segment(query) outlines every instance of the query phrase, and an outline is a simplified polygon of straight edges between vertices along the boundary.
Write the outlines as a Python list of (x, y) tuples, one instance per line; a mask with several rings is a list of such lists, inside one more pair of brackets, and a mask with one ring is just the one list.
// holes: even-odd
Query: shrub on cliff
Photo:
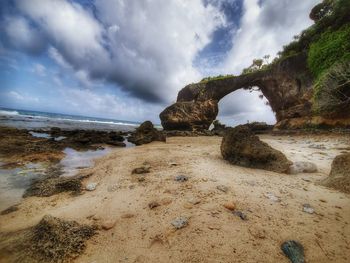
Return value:
[(338, 116), (350, 116), (350, 60), (346, 60), (348, 61), (339, 62), (335, 64), (326, 72), (321, 76), (315, 85), (314, 90), (314, 108), (316, 112), (322, 115), (327, 117)]
[(308, 64), (310, 69), (316, 78), (320, 77), (323, 72), (331, 67), (335, 63), (341, 61), (350, 61), (350, 25), (347, 25), (336, 31), (335, 32), (327, 31), (320, 36), (319, 40), (311, 44), (308, 55)]

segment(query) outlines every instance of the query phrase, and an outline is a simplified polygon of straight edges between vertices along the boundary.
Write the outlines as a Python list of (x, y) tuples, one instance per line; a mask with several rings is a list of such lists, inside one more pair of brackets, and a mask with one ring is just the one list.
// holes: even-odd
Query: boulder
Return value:
[(153, 141), (161, 141), (165, 142), (166, 140), (166, 136), (160, 131), (156, 129), (150, 121), (146, 121), (140, 125), (136, 130), (135, 132), (131, 134), (128, 138), (128, 141), (135, 144), (136, 145), (140, 145), (149, 143)]
[(218, 114), (218, 104), (216, 100), (208, 100), (204, 101), (198, 101), (194, 102), (180, 101), (168, 107), (162, 112), (160, 114), (161, 124), (165, 130), (208, 130), (212, 122)]
[(333, 188), (345, 193), (350, 193), (350, 153), (345, 153), (347, 154), (343, 154), (336, 156), (332, 163), (330, 175), (322, 182), (322, 184), (328, 187)]
[(282, 173), (286, 173), (292, 163), (287, 159), (283, 153), (270, 147), (267, 143), (263, 142), (248, 128), (242, 125), (240, 125), (227, 131), (223, 138), (221, 146), (221, 151), (223, 158), (233, 164), (246, 167), (261, 169)]

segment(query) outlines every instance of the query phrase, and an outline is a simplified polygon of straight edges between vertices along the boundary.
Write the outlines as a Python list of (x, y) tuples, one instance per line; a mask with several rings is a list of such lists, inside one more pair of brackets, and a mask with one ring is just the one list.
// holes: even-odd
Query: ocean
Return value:
[(34, 111), (4, 108), (0, 107), (0, 125), (13, 127), (21, 129), (36, 130), (40, 129), (47, 130), (53, 127), (58, 127), (65, 130), (83, 129), (86, 130), (96, 130), (111, 131), (115, 130), (122, 131), (133, 131), (140, 123), (128, 121), (82, 116), (53, 113)]

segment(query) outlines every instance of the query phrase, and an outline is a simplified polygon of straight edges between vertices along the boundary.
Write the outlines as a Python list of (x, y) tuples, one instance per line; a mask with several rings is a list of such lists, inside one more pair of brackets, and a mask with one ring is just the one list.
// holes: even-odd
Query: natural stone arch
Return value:
[(253, 87), (258, 87), (269, 102), (272, 109), (275, 113), (278, 122), (286, 119), (307, 116), (311, 114), (311, 107), (310, 98), (312, 82), (312, 78), (306, 66), (306, 56), (302, 54), (287, 59), (266, 70), (251, 73), (235, 77), (231, 77), (193, 84), (188, 85), (178, 92), (177, 102), (165, 109), (160, 115), (161, 122), (165, 130), (193, 130), (208, 129), (211, 123), (215, 120), (218, 113), (218, 102), (227, 95), (239, 89), (249, 89)]

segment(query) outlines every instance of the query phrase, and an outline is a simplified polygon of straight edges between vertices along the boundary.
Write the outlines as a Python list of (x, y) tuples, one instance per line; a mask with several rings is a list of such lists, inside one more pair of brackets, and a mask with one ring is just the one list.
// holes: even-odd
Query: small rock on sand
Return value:
[(304, 204), (303, 207), (303, 211), (307, 213), (312, 214), (314, 213), (314, 209), (309, 205), (311, 204)]
[(281, 248), (285, 255), (289, 258), (292, 263), (303, 263), (305, 262), (304, 255), (304, 249), (302, 245), (298, 242), (293, 240), (291, 240), (284, 242), (281, 246)]
[(177, 229), (180, 229), (188, 225), (188, 218), (186, 217), (179, 217), (175, 219), (170, 223)]
[(234, 211), (236, 206), (235, 205), (233, 202), (228, 202), (223, 205), (226, 209), (227, 209), (231, 211)]
[(218, 185), (216, 188), (220, 191), (225, 192), (223, 193), (227, 193), (229, 189), (227, 186), (223, 185)]
[(244, 221), (248, 220), (246, 215), (241, 211), (234, 211), (233, 214), (239, 217)]
[(317, 172), (317, 167), (314, 163), (301, 161), (299, 162), (295, 162), (290, 166), (289, 171), (290, 174), (307, 173), (313, 173)]
[(85, 188), (86, 188), (87, 191), (94, 191), (96, 189), (97, 185), (97, 183), (88, 183)]
[(116, 222), (115, 220), (107, 220), (103, 222), (102, 223), (101, 225), (102, 229), (106, 230), (110, 230), (111, 229), (115, 226)]
[(158, 203), (159, 202), (153, 201), (149, 203), (148, 206), (150, 209), (153, 209), (161, 205)]
[(132, 174), (139, 174), (150, 173), (150, 168), (152, 168), (148, 165), (144, 165), (144, 166), (139, 167), (132, 170)]
[(281, 201), (280, 198), (279, 198), (272, 193), (269, 192), (265, 194), (265, 197), (269, 199), (274, 202), (280, 202)]
[(175, 177), (175, 181), (182, 182), (188, 181), (188, 177), (184, 175), (179, 175)]

